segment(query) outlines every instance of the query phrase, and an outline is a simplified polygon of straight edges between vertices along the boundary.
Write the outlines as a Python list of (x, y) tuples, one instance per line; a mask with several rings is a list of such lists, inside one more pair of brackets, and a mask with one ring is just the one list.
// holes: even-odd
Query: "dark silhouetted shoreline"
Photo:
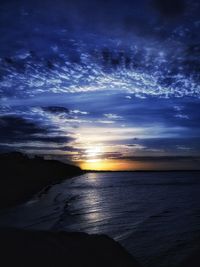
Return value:
[(1, 173), (0, 188), (0, 208), (5, 208), (19, 204), (27, 200), (45, 187), (55, 183), (74, 176), (83, 174), (84, 173), (79, 167), (68, 164), (63, 163), (55, 160), (46, 160), (40, 157), (29, 158), (29, 157), (21, 153), (17, 152), (12, 152), (14, 153), (2, 154), (0, 156)]

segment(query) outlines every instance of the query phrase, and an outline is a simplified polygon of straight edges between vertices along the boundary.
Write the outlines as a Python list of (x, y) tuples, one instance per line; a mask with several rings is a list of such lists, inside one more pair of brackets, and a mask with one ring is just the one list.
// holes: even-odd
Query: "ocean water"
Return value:
[(80, 231), (91, 233), (106, 234), (118, 241), (145, 267), (172, 267), (177, 266), (187, 255), (200, 246), (200, 173), (195, 172), (119, 172), (90, 173), (67, 180), (61, 183), (45, 189), (28, 202), (12, 209), (1, 211), (0, 216), (0, 226), (11, 226), (32, 229), (48, 229), (72, 231)]

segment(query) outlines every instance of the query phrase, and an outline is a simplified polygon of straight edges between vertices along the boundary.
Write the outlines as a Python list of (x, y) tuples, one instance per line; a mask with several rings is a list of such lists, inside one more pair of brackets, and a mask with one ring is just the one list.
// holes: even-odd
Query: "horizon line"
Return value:
[(86, 170), (82, 169), (83, 171), (88, 172), (200, 172), (200, 169), (194, 170), (196, 169), (186, 170), (171, 170), (173, 169), (169, 170)]

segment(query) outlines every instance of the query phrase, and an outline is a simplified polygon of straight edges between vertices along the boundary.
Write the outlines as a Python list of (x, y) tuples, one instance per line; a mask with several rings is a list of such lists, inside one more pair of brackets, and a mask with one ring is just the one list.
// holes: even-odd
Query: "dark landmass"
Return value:
[(0, 169), (1, 173), (0, 186), (0, 208), (6, 208), (12, 206), (14, 206), (27, 200), (45, 187), (68, 178), (85, 173), (78, 167), (67, 164), (54, 160), (45, 160), (40, 157), (30, 158), (22, 153), (16, 152), (5, 154), (0, 154)]
[(200, 265), (200, 249), (194, 252), (189, 256), (181, 263), (179, 267), (199, 267)]
[[(71, 232), (63, 232), (41, 231), (26, 230), (9, 228), (2, 228), (0, 231), (0, 264), (4, 267), (12, 267), (14, 266), (19, 267), (66, 267), (142, 267), (132, 255), (130, 254), (117, 242), (105, 235), (91, 235), (83, 233)], [(178, 267), (196, 267), (200, 266), (200, 254), (198, 250), (182, 262)]]
[(25, 267), (65, 267), (132, 267), (141, 267), (137, 262), (121, 245), (105, 235), (90, 235), (83, 233), (56, 232), (36, 231), (32, 231), (12, 229), (0, 229), (0, 253), (1, 257), (0, 260), (1, 266), (8, 267), (14, 266)]

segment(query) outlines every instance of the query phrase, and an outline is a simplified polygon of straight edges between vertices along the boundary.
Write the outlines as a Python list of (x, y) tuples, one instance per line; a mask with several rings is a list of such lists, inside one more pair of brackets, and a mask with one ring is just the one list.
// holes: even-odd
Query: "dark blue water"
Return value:
[(199, 247), (200, 243), (200, 180), (199, 173), (190, 172), (150, 173), (90, 173), (74, 178), (53, 186), (48, 190), (44, 190), (34, 198), (25, 204), (9, 210), (0, 213), (0, 226), (12, 226), (24, 228), (44, 229), (48, 229), (72, 231), (83, 231), (89, 233), (104, 233), (109, 235), (122, 244), (146, 267), (171, 267), (175, 266), (192, 251)]

